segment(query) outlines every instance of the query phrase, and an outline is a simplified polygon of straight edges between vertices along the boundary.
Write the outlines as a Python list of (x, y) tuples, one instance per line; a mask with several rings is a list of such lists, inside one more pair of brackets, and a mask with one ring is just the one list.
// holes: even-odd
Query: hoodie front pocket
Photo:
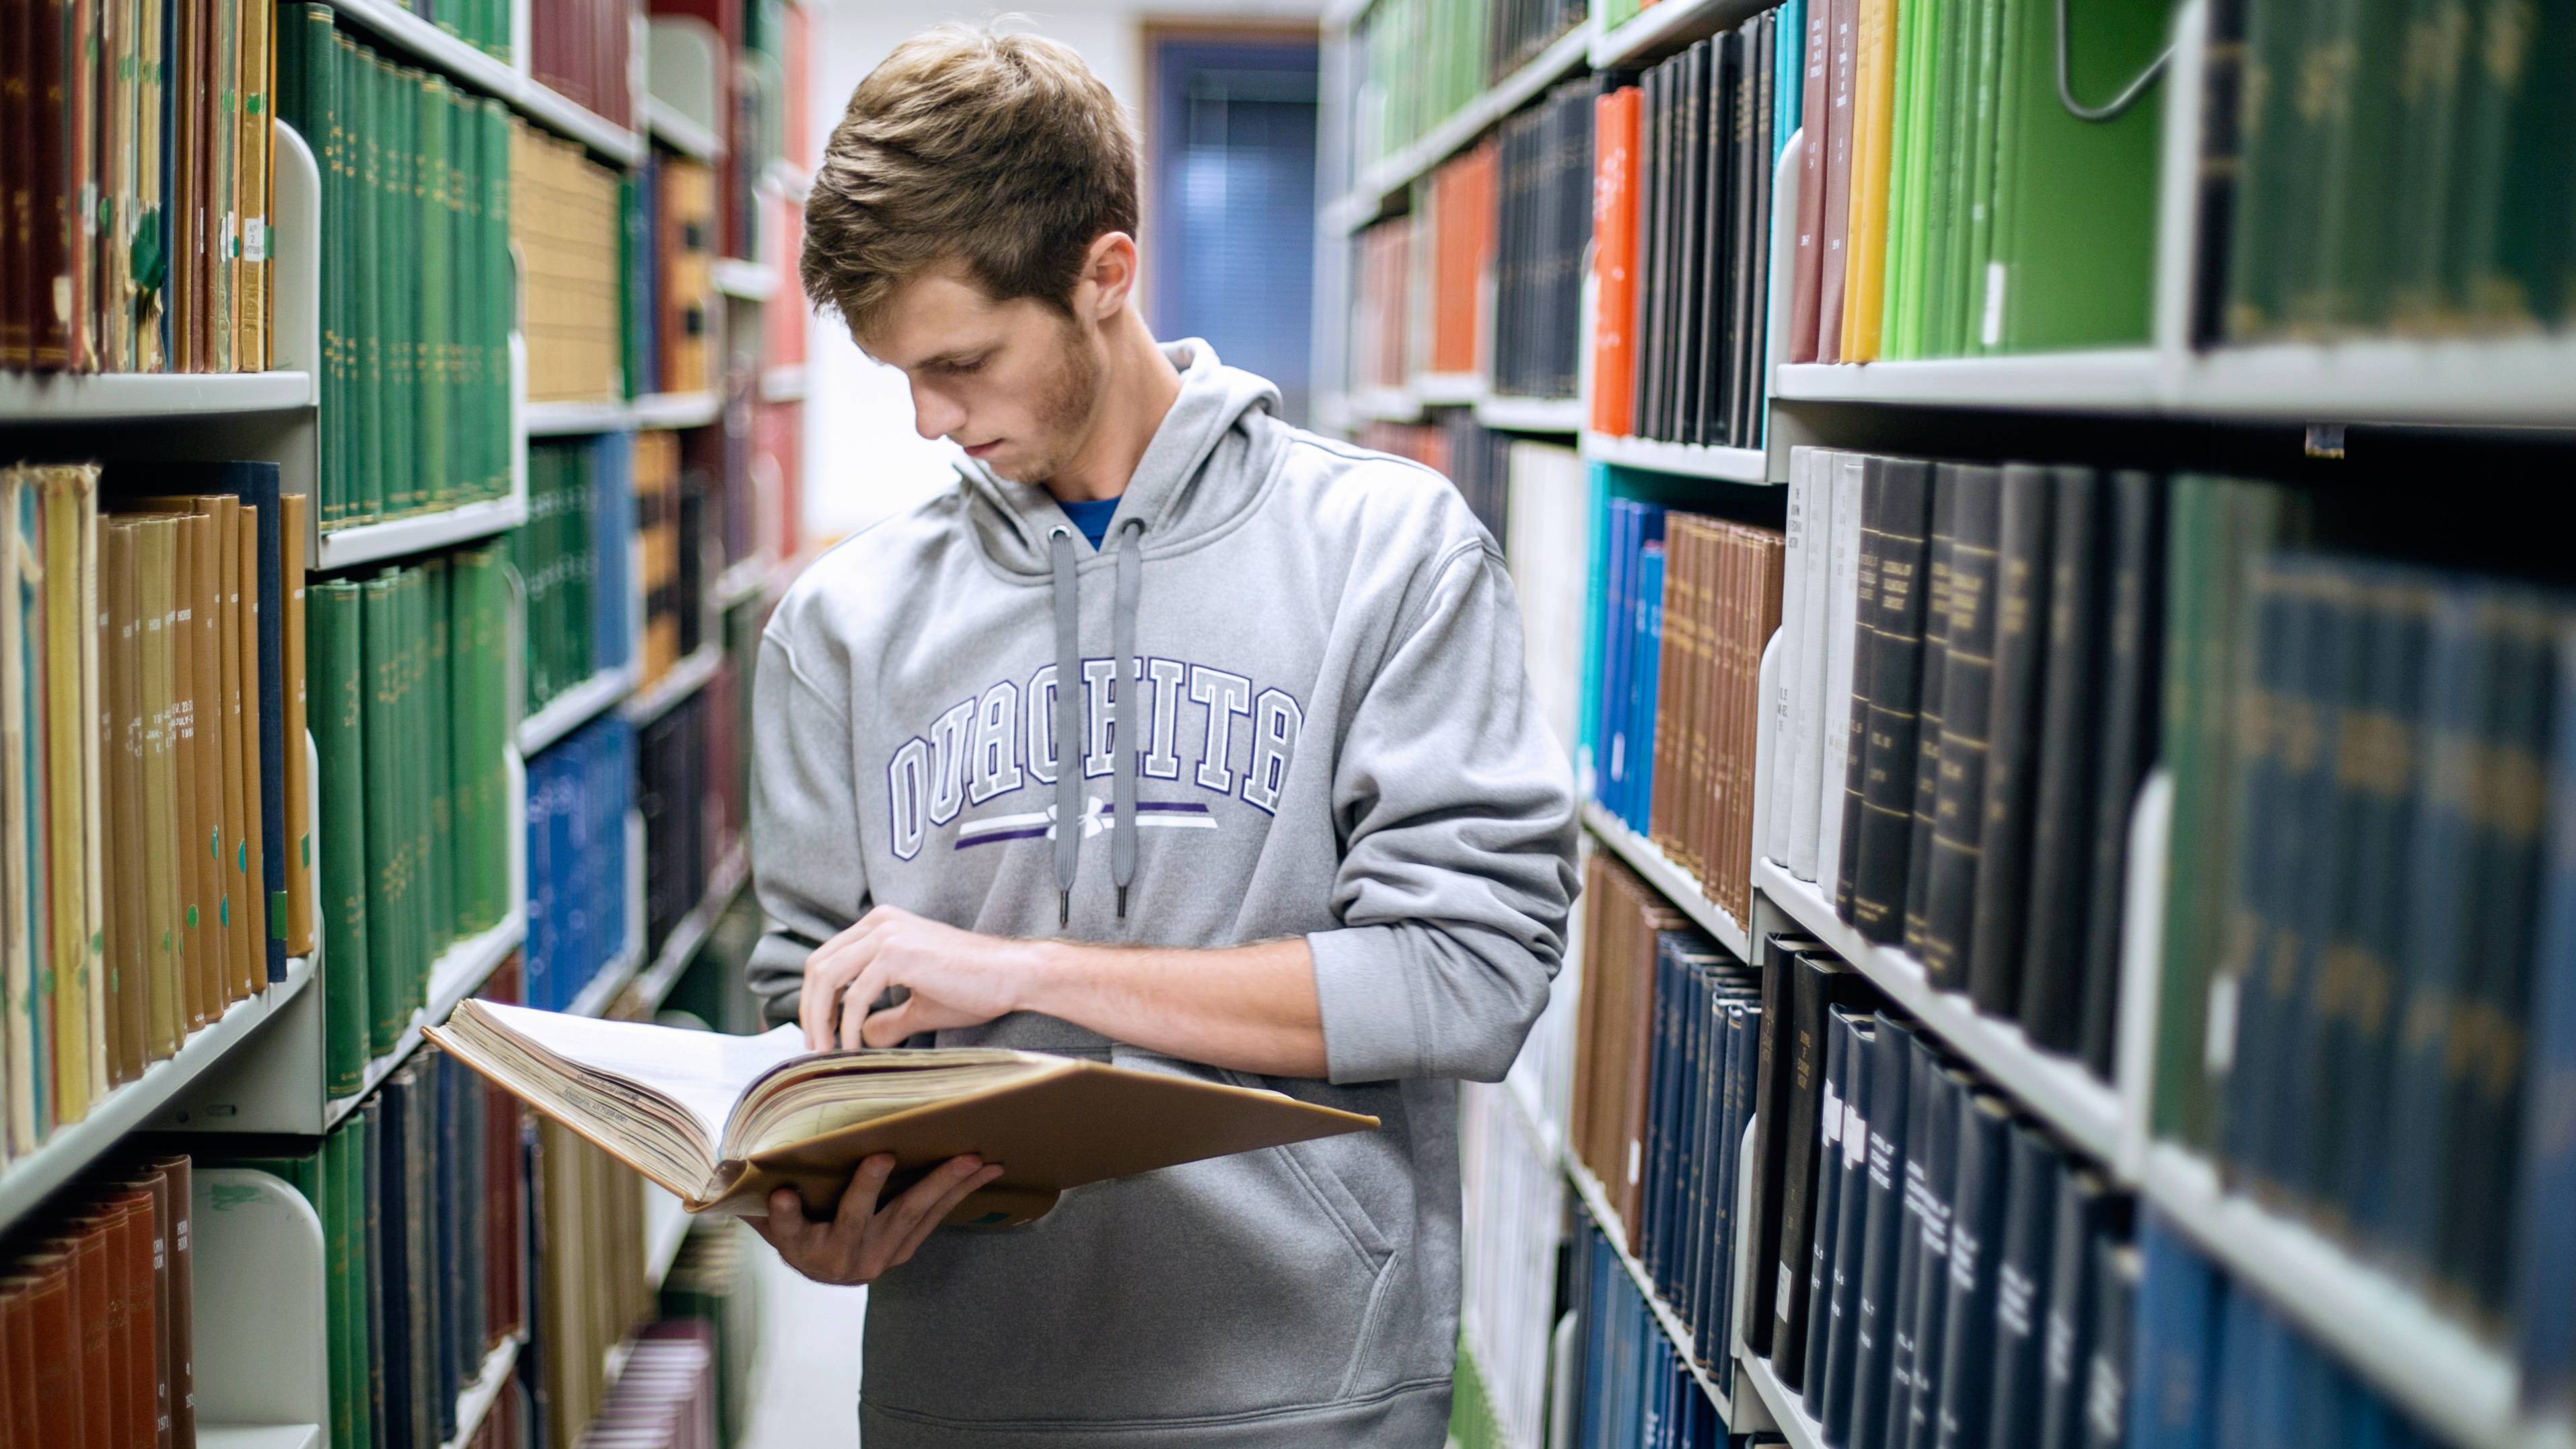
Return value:
[(1364, 1268), (1374, 1276), (1392, 1255), (1392, 1246), (1367, 1211), (1312, 1142), (1299, 1142), (1272, 1149), (1283, 1157), (1288, 1168), (1327, 1219), (1333, 1223)]

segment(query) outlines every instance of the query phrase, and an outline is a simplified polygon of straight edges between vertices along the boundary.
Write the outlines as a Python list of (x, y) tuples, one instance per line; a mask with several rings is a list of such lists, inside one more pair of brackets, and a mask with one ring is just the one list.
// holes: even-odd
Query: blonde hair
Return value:
[(946, 23), (902, 43), (859, 84), (830, 139), (807, 206), (799, 277), (810, 301), (863, 335), (897, 284), (928, 269), (953, 263), (996, 301), (1032, 297), (1067, 313), (1089, 244), (1105, 232), (1138, 230), (1136, 143), (1126, 113), (1073, 49), (1037, 35)]

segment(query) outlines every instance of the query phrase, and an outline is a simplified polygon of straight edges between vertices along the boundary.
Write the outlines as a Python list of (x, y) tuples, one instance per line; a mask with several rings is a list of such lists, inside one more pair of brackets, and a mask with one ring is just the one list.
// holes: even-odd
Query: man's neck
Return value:
[(1102, 413), (1088, 440), (1071, 462), (1047, 480), (1046, 487), (1059, 501), (1096, 501), (1117, 498), (1125, 491), (1146, 448), (1176, 400), (1181, 376), (1158, 346), (1132, 307), (1120, 312), (1109, 328), (1107, 369), (1102, 381)]

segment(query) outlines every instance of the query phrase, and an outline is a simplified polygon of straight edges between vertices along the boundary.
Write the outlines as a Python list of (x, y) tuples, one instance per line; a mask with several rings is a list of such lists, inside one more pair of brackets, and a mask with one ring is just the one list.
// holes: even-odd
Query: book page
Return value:
[(786, 1060), (805, 1054), (800, 1028), (790, 1023), (759, 1036), (743, 1037), (643, 1023), (600, 1020), (489, 1002), (472, 1003), (498, 1025), (571, 1064), (650, 1087), (683, 1107), (700, 1126), (709, 1145), (719, 1141), (737, 1100), (749, 1084)]

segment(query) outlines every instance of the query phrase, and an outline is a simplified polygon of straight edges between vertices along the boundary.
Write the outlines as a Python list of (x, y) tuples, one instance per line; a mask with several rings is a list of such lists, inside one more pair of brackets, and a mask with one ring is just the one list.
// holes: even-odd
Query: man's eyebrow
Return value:
[(925, 358), (915, 365), (919, 367), (934, 367), (954, 365), (987, 350), (981, 343), (950, 348)]

